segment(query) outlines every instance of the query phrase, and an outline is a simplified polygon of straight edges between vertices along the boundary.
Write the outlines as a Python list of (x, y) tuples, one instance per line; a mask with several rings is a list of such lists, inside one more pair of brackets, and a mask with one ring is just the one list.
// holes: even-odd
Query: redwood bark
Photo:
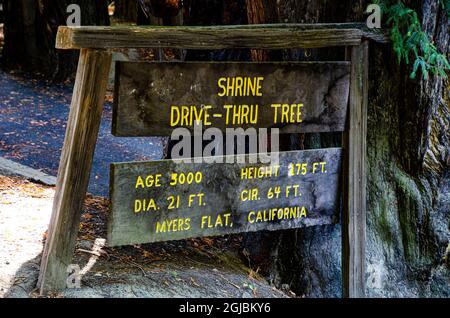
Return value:
[[(450, 191), (450, 138), (449, 85), (448, 80), (434, 77), (428, 80), (409, 78), (410, 66), (398, 65), (390, 45), (371, 44), (370, 49), (369, 79), (368, 144), (367, 232), (366, 259), (367, 295), (386, 297), (449, 297), (449, 250), (450, 232), (448, 228), (448, 215)], [(291, 289), (299, 295), (310, 297), (341, 297), (341, 251), (340, 225), (281, 232), (268, 238), (270, 264), (266, 264), (267, 276), (278, 286)], [(312, 23), (365, 21), (364, 10), (369, 1), (342, 1), (320, 0), (314, 1), (282, 0), (277, 3), (280, 21), (294, 23)], [(420, 1), (405, 1), (406, 5), (418, 11), (425, 30), (441, 52), (449, 55), (449, 29), (448, 16), (437, 0)], [(289, 50), (284, 53), (284, 58), (290, 60), (341, 60), (345, 58), (342, 49), (314, 50), (306, 53), (302, 50)], [(310, 134), (305, 137), (305, 147), (310, 148), (340, 145), (340, 137), (332, 134)], [(254, 247), (263, 246), (265, 242), (255, 242)], [(250, 253), (259, 252), (259, 248), (250, 249)], [(292, 149), (299, 146), (292, 144)]]

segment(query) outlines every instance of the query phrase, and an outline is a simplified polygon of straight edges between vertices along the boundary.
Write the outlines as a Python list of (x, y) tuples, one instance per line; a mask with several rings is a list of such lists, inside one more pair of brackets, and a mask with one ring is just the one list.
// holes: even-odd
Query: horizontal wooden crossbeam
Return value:
[(315, 48), (339, 46), (352, 46), (359, 45), (364, 37), (379, 42), (386, 42), (388, 38), (380, 31), (369, 30), (363, 23), (343, 23), (341, 24), (287, 24), (216, 26), (187, 26), (165, 27), (157, 26), (119, 26), (115, 27), (91, 26), (74, 27), (64, 26), (59, 27), (56, 42), (56, 48), (63, 49), (102, 48), (111, 48), (138, 47), (145, 48), (168, 47), (183, 49), (217, 49), (240, 48), (277, 49), (302, 48)]

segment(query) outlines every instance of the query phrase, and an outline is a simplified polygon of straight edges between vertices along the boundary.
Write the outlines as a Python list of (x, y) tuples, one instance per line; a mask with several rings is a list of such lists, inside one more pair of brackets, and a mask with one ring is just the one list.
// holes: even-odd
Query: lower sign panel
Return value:
[(338, 219), (340, 207), (340, 182), (342, 151), (339, 147), (313, 150), (280, 152), (276, 163), (263, 163), (261, 159), (253, 163), (249, 162), (250, 157), (244, 155), (240, 156), (215, 157), (216, 163), (185, 163), (175, 160), (167, 160), (148, 162), (117, 163), (111, 165), (111, 213), (108, 226), (108, 242), (110, 246), (144, 243), (265, 230), (280, 230), (335, 223)]

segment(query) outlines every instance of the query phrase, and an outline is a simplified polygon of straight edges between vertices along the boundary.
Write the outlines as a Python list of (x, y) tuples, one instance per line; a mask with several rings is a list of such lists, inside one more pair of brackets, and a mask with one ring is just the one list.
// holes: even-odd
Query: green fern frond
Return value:
[[(408, 66), (412, 59), (412, 69), (410, 75), (411, 78), (415, 78), (418, 72), (420, 71), (424, 79), (428, 79), (430, 73), (436, 76), (447, 78), (447, 73), (450, 69), (450, 64), (445, 55), (439, 52), (428, 36), (423, 30), (417, 13), (413, 10), (405, 6), (401, 0), (376, 0), (386, 18), (386, 23), (390, 30), (390, 37), (394, 51), (396, 55), (398, 63), (404, 62)], [(440, 2), (450, 18), (450, 0), (440, 0)]]

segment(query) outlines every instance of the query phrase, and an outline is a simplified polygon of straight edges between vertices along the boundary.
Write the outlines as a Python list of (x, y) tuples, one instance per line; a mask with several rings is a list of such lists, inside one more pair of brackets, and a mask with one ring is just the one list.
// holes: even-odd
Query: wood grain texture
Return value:
[(93, 50), (81, 50), (77, 73), (61, 158), (58, 174), (56, 191), (53, 206), (53, 210), (42, 260), (38, 284), (41, 294), (61, 289), (66, 286), (67, 272), (67, 267), (71, 262), (79, 226), (81, 209), (85, 196), (89, 178), (91, 165), (101, 118), (111, 60), (111, 54), (105, 51)]
[(299, 48), (318, 48), (322, 47), (359, 45), (362, 38), (369, 38), (376, 41), (383, 42), (387, 41), (387, 37), (381, 32), (367, 29), (363, 23), (343, 23), (341, 24), (276, 24), (221, 26), (211, 26), (143, 27), (119, 26), (115, 27), (93, 26), (73, 27), (63, 26), (59, 27), (55, 46), (60, 49), (103, 48), (142, 47), (154, 48), (161, 47), (168, 47), (184, 49), (215, 49), (238, 48), (280, 49)]
[[(116, 163), (111, 165), (111, 210), (108, 227), (108, 244), (112, 246), (173, 240), (195, 237), (223, 235), (233, 233), (267, 230), (279, 230), (334, 223), (339, 220), (341, 164), (342, 151), (339, 147), (313, 150), (282, 152), (279, 157), (279, 171), (275, 176), (275, 169), (270, 177), (246, 179), (242, 177), (242, 169), (258, 167), (267, 167), (271, 164), (253, 163), (188, 163), (183, 163), (167, 160), (148, 162)], [(306, 207), (307, 217), (269, 220), (251, 223), (248, 219), (250, 212), (265, 211), (268, 216), (271, 208)], [(156, 230), (157, 222), (161, 224), (166, 220), (190, 219), (190, 230), (182, 230), (161, 232)], [(173, 172), (178, 174), (201, 171), (203, 177), (200, 183), (169, 185)], [(234, 226), (202, 227), (202, 216), (211, 217), (211, 224), (215, 224), (216, 216), (230, 213), (230, 219)], [(161, 174), (159, 187), (144, 188), (135, 186), (139, 176), (145, 179), (149, 175)], [(135, 200), (154, 199), (157, 207), (145, 212), (135, 209)], [(307, 163), (305, 175), (288, 175), (290, 163)], [(259, 189), (252, 201), (241, 201), (242, 190)], [(170, 210), (168, 196), (181, 196), (178, 208)], [(190, 194), (204, 193), (202, 203), (194, 199), (193, 204), (188, 205)], [(279, 198), (268, 198), (269, 189), (280, 186)], [(286, 186), (300, 185), (297, 197), (292, 186), (286, 198)], [(317, 167), (313, 174), (314, 162), (326, 162), (323, 171)], [(237, 156), (231, 156), (235, 162)]]
[(362, 45), (348, 49), (352, 64), (348, 123), (349, 127), (344, 136), (344, 145), (346, 152), (344, 168), (343, 205), (342, 231), (343, 249), (343, 289), (345, 297), (357, 298), (365, 296), (365, 246), (366, 224), (366, 145), (367, 123), (368, 91), (368, 42), (364, 41)]
[[(118, 62), (116, 70), (115, 92), (113, 114), (113, 134), (117, 136), (170, 136), (173, 130), (179, 126), (171, 126), (171, 105), (195, 105), (198, 110), (209, 104), (212, 108), (208, 110), (211, 124), (202, 128), (216, 127), (224, 131), (227, 128), (270, 128), (277, 127), (283, 133), (344, 131), (349, 89), (350, 66), (348, 62), (310, 63), (289, 63), (285, 62), (275, 63), (172, 63), (148, 63)], [(219, 77), (264, 77), (261, 90), (262, 96), (251, 96), (223, 97), (217, 96), (220, 91), (218, 84)], [(231, 112), (227, 115), (226, 104), (239, 105), (258, 105), (257, 123), (231, 123)], [(301, 123), (280, 123), (281, 112), (270, 106), (277, 103), (301, 104)], [(192, 131), (194, 125), (182, 125)]]

